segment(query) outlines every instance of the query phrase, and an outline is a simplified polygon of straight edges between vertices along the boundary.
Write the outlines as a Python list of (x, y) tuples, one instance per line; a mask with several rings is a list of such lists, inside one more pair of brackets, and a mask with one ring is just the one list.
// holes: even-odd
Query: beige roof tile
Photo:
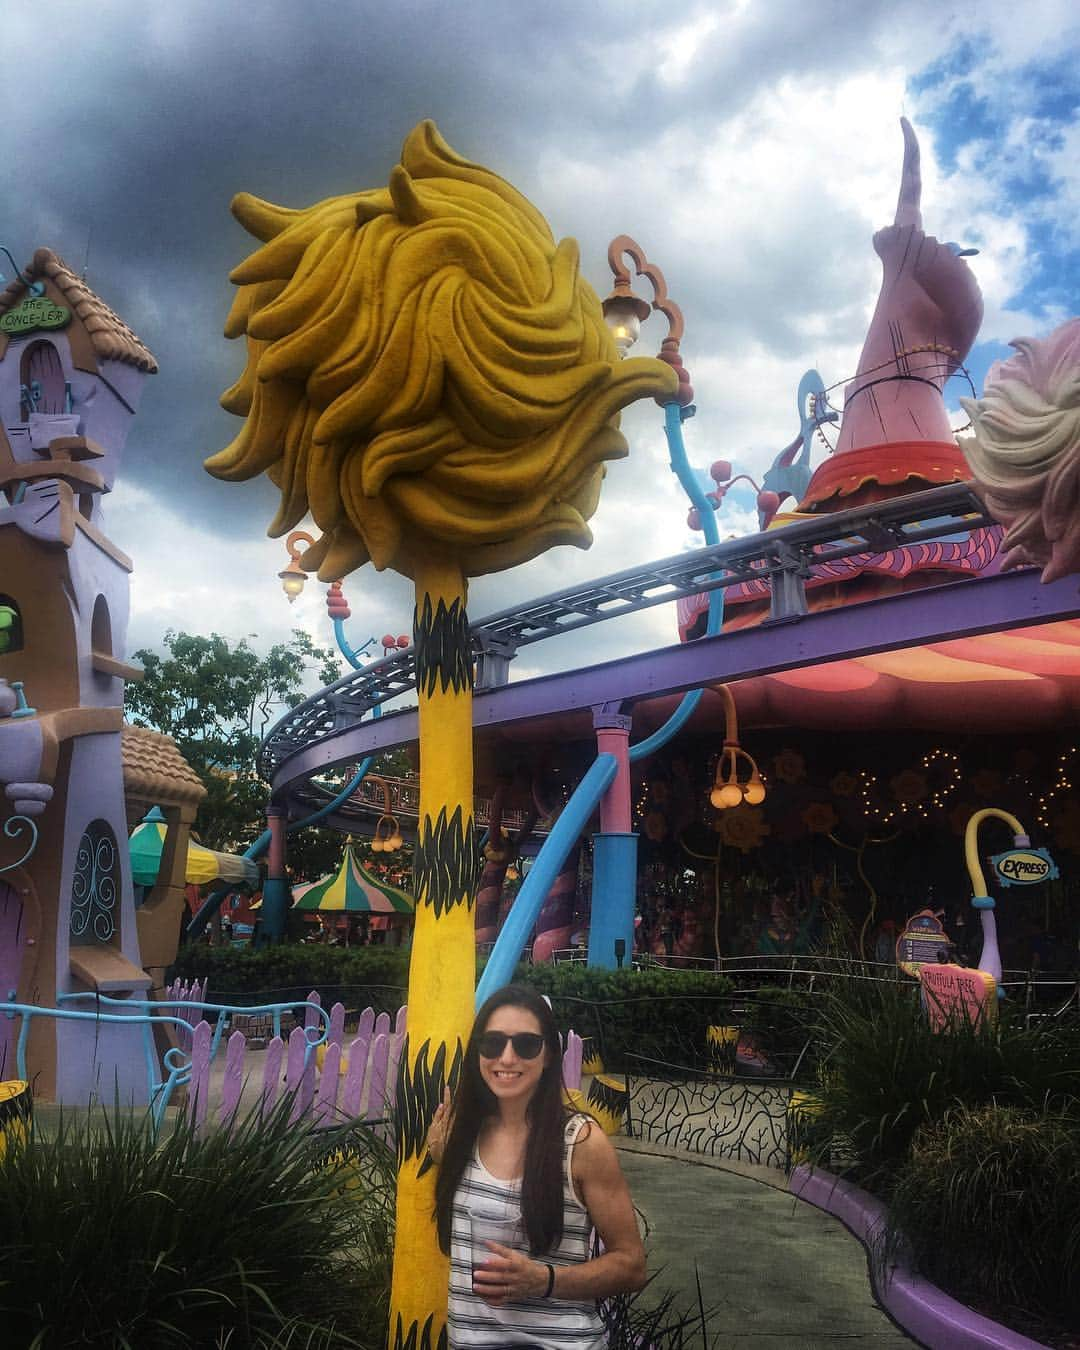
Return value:
[(123, 774), (125, 791), (163, 805), (196, 804), (206, 796), (206, 790), (195, 772), (183, 757), (175, 742), (168, 735), (146, 728), (124, 724), (121, 735)]
[[(64, 296), (65, 301), (85, 326), (96, 354), (102, 358), (120, 360), (148, 373), (156, 373), (158, 368), (155, 358), (132, 330), (49, 248), (38, 248), (23, 274), (28, 281), (48, 278)], [(0, 291), (0, 314), (4, 313), (25, 298), (26, 287), (23, 281), (16, 279)]]

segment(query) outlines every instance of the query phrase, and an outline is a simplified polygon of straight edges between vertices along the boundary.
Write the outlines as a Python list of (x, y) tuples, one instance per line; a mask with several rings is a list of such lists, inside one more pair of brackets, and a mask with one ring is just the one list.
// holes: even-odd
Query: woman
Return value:
[[(427, 1144), (439, 1168), (436, 1186), (436, 1218), (440, 1245), (451, 1257), (449, 1340), (452, 1350), (468, 1346), (527, 1346), (539, 1350), (597, 1350), (607, 1344), (596, 1300), (640, 1288), (645, 1284), (645, 1257), (630, 1196), (613, 1147), (601, 1129), (585, 1115), (569, 1113), (563, 1105), (561, 1048), (554, 1018), (545, 1000), (528, 987), (510, 985), (492, 995), (479, 1011), (465, 1054), (459, 1088), (451, 1109), (448, 1095), (436, 1111)], [(502, 1241), (474, 1239), (487, 1219), (513, 1223)], [(603, 1242), (603, 1255), (589, 1256), (593, 1228)]]

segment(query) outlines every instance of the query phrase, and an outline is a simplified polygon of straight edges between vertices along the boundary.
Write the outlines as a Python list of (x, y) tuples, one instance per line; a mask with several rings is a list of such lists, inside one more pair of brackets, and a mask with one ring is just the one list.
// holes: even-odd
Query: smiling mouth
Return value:
[(511, 1081), (520, 1077), (520, 1071), (501, 1071), (495, 1070), (492, 1076), (498, 1080)]

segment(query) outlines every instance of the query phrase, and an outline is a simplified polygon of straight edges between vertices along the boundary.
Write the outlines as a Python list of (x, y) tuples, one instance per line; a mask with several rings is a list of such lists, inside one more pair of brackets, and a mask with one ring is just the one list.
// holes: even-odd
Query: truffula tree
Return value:
[(270, 534), (283, 534), (310, 512), (322, 535), (300, 560), (324, 580), (337, 579), (367, 561), (408, 574), (415, 582), (414, 638), (420, 725), (421, 801), (414, 881), (417, 915), (410, 974), (409, 1015), (397, 1097), (399, 1174), (390, 1343), (401, 1348), (445, 1345), (447, 1262), (438, 1250), (432, 1217), (434, 1180), (424, 1144), (428, 1123), (446, 1085), (455, 1086), (473, 1013), (476, 850), (473, 835), (472, 667), (466, 611), (467, 578), (522, 563), (557, 543), (587, 546), (606, 461), (627, 453), (616, 419), (620, 409), (641, 396), (674, 396), (677, 378), (670, 367), (652, 359), (619, 360), (595, 294), (579, 277), (577, 245), (570, 239), (556, 244), (542, 215), (502, 178), (453, 154), (430, 121), (412, 131), (386, 188), (337, 197), (303, 210), (288, 210), (241, 194), (233, 202), (234, 215), (264, 244), (231, 274), (239, 290), (225, 331), (248, 338), (247, 369), (222, 403), (247, 420), (236, 441), (206, 463), (218, 477), (239, 481), (266, 471), (282, 492)]

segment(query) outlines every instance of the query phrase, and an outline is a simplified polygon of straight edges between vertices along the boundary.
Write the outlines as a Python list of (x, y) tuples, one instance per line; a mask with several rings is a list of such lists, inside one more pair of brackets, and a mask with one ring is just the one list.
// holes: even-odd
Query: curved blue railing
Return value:
[[(16, 1071), (19, 1078), (28, 1079), (26, 1049), (34, 1017), (47, 1017), (55, 1020), (139, 1026), (147, 1075), (148, 1100), (155, 1129), (159, 1126), (174, 1090), (190, 1081), (192, 1068), (191, 1053), (174, 1046), (163, 1056), (166, 1076), (162, 1077), (154, 1044), (153, 1028), (159, 1025), (189, 1034), (193, 1029), (191, 1022), (178, 1014), (161, 1013), (162, 1008), (206, 1009), (218, 1014), (211, 1050), (211, 1059), (216, 1053), (229, 1018), (233, 1014), (271, 1015), (276, 1035), (281, 1035), (281, 1014), (302, 1007), (316, 1011), (319, 1026), (305, 1026), (305, 1068), (319, 1045), (327, 1042), (330, 1026), (329, 1014), (317, 1004), (306, 1001), (245, 1007), (183, 1000), (165, 1000), (121, 999), (86, 991), (59, 995), (57, 1002), (63, 1004), (93, 999), (96, 1010), (90, 1011), (64, 1007), (51, 1008), (10, 1002), (0, 1003), (0, 1016), (22, 1016), (22, 1023), (16, 1045)], [(99, 1005), (137, 1012), (101, 1012)]]

